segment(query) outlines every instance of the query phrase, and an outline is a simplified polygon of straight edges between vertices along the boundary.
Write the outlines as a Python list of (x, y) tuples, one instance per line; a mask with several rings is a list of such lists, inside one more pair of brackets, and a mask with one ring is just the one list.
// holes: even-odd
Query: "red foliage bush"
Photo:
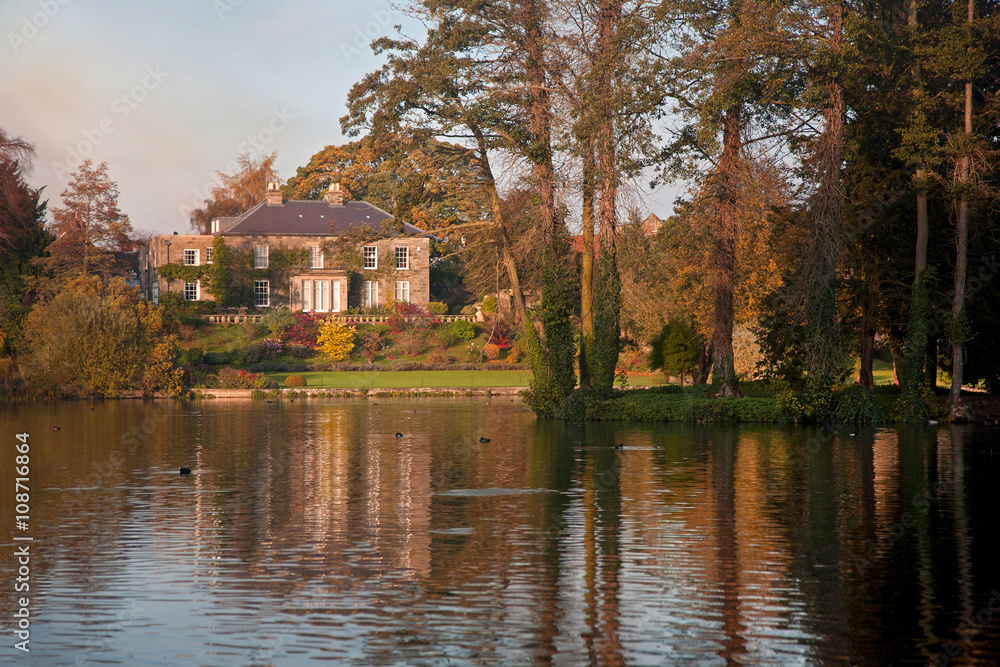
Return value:
[(283, 341), (289, 345), (298, 345), (307, 347), (313, 350), (318, 350), (317, 339), (320, 326), (325, 318), (321, 315), (313, 313), (302, 313), (300, 312), (295, 314), (295, 323), (288, 327), (285, 331), (282, 337)]
[(504, 318), (497, 316), (487, 316), (487, 321), (482, 327), (482, 331), (488, 338), (487, 343), (495, 344), (501, 350), (507, 350), (513, 345), (516, 334), (512, 325)]
[(388, 321), (391, 331), (397, 335), (402, 333), (413, 334), (426, 331), (432, 326), (440, 324), (441, 321), (429, 313), (425, 307), (409, 302), (395, 301), (393, 305), (393, 312)]

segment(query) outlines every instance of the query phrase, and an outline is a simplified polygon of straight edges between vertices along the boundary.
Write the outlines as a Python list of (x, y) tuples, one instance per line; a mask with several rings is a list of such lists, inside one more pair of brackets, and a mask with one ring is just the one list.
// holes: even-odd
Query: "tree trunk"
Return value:
[(735, 258), (738, 231), (736, 222), (738, 201), (737, 186), (742, 127), (741, 108), (735, 105), (724, 112), (723, 127), (723, 149), (717, 172), (717, 195), (719, 204), (713, 249), (712, 278), (714, 314), (712, 344), (714, 350), (713, 381), (717, 386), (717, 396), (741, 396), (735, 372), (733, 346)]
[[(814, 247), (807, 275), (807, 319), (808, 335), (806, 343), (809, 357), (809, 381), (818, 390), (828, 395), (836, 378), (839, 343), (839, 325), (836, 306), (836, 269), (839, 253), (839, 237), (843, 200), (841, 173), (843, 157), (844, 109), (842, 87), (835, 60), (834, 70), (828, 73), (828, 99), (824, 114), (824, 130), (818, 141), (816, 156), (819, 173), (819, 185), (813, 201), (812, 210), (815, 221)], [(836, 4), (830, 8), (830, 55), (836, 60), (840, 57), (842, 31), (842, 5)]]
[[(954, 280), (954, 294), (952, 306), (952, 381), (949, 399), (949, 418), (954, 421), (963, 421), (969, 418), (968, 412), (961, 403), (961, 390), (963, 377), (964, 349), (965, 290), (967, 263), (968, 225), (968, 203), (966, 190), (971, 178), (971, 157), (967, 154), (961, 158), (959, 173), (961, 191), (958, 208), (956, 230), (956, 256)], [(965, 133), (968, 138), (972, 136), (972, 82), (965, 82)], [(974, 0), (968, 0), (967, 20), (970, 25), (974, 22)]]
[(859, 336), (860, 360), (859, 384), (870, 389), (875, 387), (873, 372), (874, 351), (877, 328), (878, 287), (877, 282), (872, 276), (866, 276), (866, 288), (862, 301), (862, 312)]
[(594, 174), (595, 166), (591, 142), (588, 137), (583, 143), (582, 212), (581, 292), (581, 340), (579, 366), (580, 378), (580, 386), (592, 386), (591, 367), (591, 356), (594, 333), (593, 306), (594, 270), (594, 225), (595, 221), (594, 210)]
[[(927, 248), (929, 233), (927, 211), (926, 170), (923, 165), (917, 165), (915, 172), (915, 178), (917, 190), (916, 199), (916, 220), (917, 232), (915, 254), (915, 281), (919, 274), (920, 270), (926, 267)], [(917, 8), (917, 0), (909, 0), (908, 23), (914, 30), (918, 27)], [(917, 94), (920, 94), (921, 75), (919, 62), (915, 60), (912, 65), (911, 71), (917, 86)]]
[(937, 361), (938, 347), (936, 337), (928, 336), (926, 342), (925, 364), (924, 371), (924, 384), (933, 392), (937, 386)]
[(533, 164), (535, 181), (540, 201), (539, 209), (541, 216), (544, 238), (551, 244), (555, 229), (554, 174), (551, 141), (551, 103), (547, 85), (545, 58), (545, 43), (541, 28), (542, 22), (541, 12), (537, 0), (526, 0), (524, 7), (524, 46), (526, 53), (526, 65), (529, 87), (528, 100), (532, 145), (529, 155)]
[(493, 224), (497, 231), (500, 240), (501, 252), (501, 261), (506, 271), (510, 282), (515, 312), (525, 331), (530, 333), (535, 331), (532, 321), (529, 317), (525, 304), (515, 260), (512, 253), (510, 240), (508, 236), (496, 183), (491, 168), (485, 138), (478, 127), (469, 127), (476, 139), (481, 163), (485, 179), (485, 184), (490, 195)]
[(596, 143), (596, 177), (599, 193), (597, 216), (599, 232), (599, 276), (595, 283), (594, 328), (592, 379), (594, 386), (601, 391), (610, 391), (613, 386), (620, 346), (620, 283), (617, 264), (617, 212), (618, 172), (615, 129), (616, 105), (612, 87), (614, 83), (612, 75), (619, 53), (616, 31), (621, 18), (622, 5), (620, 0), (600, 0), (597, 48), (592, 68), (592, 77), (589, 83), (593, 88), (591, 101)]

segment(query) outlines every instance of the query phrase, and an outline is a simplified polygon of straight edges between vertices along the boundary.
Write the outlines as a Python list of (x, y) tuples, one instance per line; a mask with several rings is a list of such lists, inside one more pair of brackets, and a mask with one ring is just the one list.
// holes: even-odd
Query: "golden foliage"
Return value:
[(342, 361), (353, 351), (356, 331), (354, 327), (341, 324), (332, 319), (326, 319), (320, 327), (317, 342), (322, 353), (332, 361)]
[[(637, 218), (624, 226), (619, 247), (619, 261), (622, 268), (623, 322), (639, 340), (649, 340), (670, 318), (678, 317), (691, 320), (699, 333), (711, 338), (713, 319), (713, 301), (711, 278), (714, 222), (718, 215), (718, 203), (705, 188), (695, 188), (690, 196), (653, 236), (645, 236)], [(762, 307), (762, 299), (781, 284), (781, 268), (775, 248), (780, 240), (774, 235), (781, 209), (784, 205), (784, 184), (777, 169), (758, 164), (745, 164), (739, 180), (740, 204), (738, 208), (736, 254), (735, 323), (755, 322)]]

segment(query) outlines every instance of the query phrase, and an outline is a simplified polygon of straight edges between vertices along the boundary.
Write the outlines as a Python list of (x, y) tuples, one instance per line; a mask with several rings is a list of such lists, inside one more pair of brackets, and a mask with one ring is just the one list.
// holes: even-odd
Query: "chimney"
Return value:
[(344, 194), (339, 183), (331, 183), (325, 197), (330, 206), (341, 207), (344, 205)]
[(276, 182), (269, 182), (267, 185), (267, 189), (265, 195), (267, 205), (282, 205), (283, 201), (283, 196), (280, 188), (280, 184)]

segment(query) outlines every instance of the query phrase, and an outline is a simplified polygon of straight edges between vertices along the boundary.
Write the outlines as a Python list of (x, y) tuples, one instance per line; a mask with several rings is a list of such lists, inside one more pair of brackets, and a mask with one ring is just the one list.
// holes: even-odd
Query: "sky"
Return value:
[[(339, 124), (351, 85), (383, 62), (368, 47), (373, 38), (394, 33), (397, 23), (410, 35), (419, 35), (420, 26), (391, 7), (389, 1), (259, 0), (0, 0), (0, 128), (35, 143), (37, 154), (30, 182), (36, 188), (44, 185), (50, 208), (62, 205), (59, 195), (84, 159), (107, 163), (110, 177), (119, 184), (119, 209), (129, 215), (134, 228), (158, 233), (189, 232), (187, 212), (201, 205), (215, 182), (217, 170), (230, 171), (237, 155), (248, 150), (257, 155), (278, 151), (276, 168), (283, 183), (324, 146), (345, 143)], [(641, 201), (643, 207), (664, 217), (677, 190), (670, 188)]]

